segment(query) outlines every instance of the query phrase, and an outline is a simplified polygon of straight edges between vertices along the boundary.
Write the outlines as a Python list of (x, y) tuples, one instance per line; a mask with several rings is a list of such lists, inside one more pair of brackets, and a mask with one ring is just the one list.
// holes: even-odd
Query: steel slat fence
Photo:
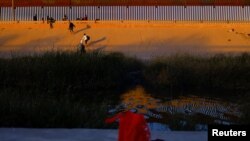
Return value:
[[(138, 21), (142, 20), (157, 21), (212, 21), (241, 22), (249, 22), (250, 20), (249, 11), (250, 13), (250, 6), (71, 6), (73, 7), (65, 6), (60, 7), (15, 7), (15, 19), (21, 21), (32, 21), (35, 14), (37, 14), (38, 20), (46, 19), (47, 16), (52, 17), (57, 20), (62, 20), (64, 14), (67, 15), (70, 20), (82, 19), (86, 15), (88, 16), (88, 20), (106, 20), (110, 21), (119, 20), (129, 20)], [(12, 7), (0, 7), (0, 21), (13, 21)]]
[(250, 0), (12, 0), (0, 0), (0, 5), (3, 7), (10, 7), (14, 5), (18, 7), (42, 6), (158, 6), (208, 6), (245, 6), (250, 5)]

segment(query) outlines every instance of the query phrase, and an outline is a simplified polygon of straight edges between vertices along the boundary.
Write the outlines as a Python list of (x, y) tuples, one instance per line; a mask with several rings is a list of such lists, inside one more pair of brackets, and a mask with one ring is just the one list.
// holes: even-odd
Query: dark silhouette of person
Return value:
[(84, 20), (88, 20), (88, 16), (86, 15), (81, 19)]
[(36, 13), (33, 17), (33, 21), (37, 21), (37, 15)]
[(88, 20), (88, 16), (86, 14), (84, 18), (86, 20)]
[(68, 18), (66, 14), (64, 14), (64, 16), (62, 20), (64, 21), (68, 20)]
[(84, 42), (82, 38), (80, 41), (80, 43), (78, 47), (78, 52), (79, 54), (83, 54), (86, 53), (85, 46), (83, 42)]
[(70, 32), (73, 32), (73, 30), (75, 27), (75, 26), (70, 20), (69, 22), (69, 28)]
[(47, 25), (49, 23), (50, 19), (50, 17), (48, 15), (47, 17), (46, 21), (47, 19)]
[(49, 19), (50, 28), (52, 29), (53, 28), (53, 24), (55, 21), (51, 16)]

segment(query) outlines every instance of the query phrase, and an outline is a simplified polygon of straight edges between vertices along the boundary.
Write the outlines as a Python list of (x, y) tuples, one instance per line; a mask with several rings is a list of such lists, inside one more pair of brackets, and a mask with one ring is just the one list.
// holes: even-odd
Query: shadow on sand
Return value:
[(78, 34), (78, 33), (88, 29), (92, 27), (90, 25), (86, 25), (86, 27), (78, 30), (75, 32), (74, 33), (74, 34)]
[(98, 39), (90, 42), (88, 45), (89, 46), (96, 44), (105, 40), (106, 40), (106, 37), (104, 37), (99, 39)]

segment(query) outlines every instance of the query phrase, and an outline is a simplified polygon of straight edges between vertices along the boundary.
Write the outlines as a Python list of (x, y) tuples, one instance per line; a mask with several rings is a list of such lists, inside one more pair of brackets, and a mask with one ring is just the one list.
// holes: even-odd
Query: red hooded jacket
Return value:
[(106, 123), (110, 123), (114, 122), (119, 119), (119, 134), (118, 141), (150, 141), (150, 132), (146, 121), (143, 115), (141, 114), (137, 114), (130, 111), (126, 111), (118, 114), (113, 117), (109, 118), (105, 120)]

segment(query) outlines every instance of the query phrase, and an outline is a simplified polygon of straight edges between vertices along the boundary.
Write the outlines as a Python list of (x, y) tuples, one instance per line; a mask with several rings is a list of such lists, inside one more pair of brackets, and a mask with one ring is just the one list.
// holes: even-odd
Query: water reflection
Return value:
[(224, 121), (235, 121), (238, 117), (240, 114), (237, 109), (237, 106), (229, 103), (223, 102), (219, 100), (216, 100), (194, 96), (189, 96), (191, 97), (180, 97), (177, 99), (165, 102), (160, 106), (156, 108), (157, 113), (158, 112), (164, 112), (170, 114), (177, 114), (196, 115), (203, 115), (212, 118), (214, 118), (214, 122), (219, 120)]
[(131, 90), (126, 93), (122, 95), (121, 99), (122, 99), (121, 105), (116, 107), (116, 110), (123, 106), (124, 110), (128, 110), (135, 109), (137, 112), (148, 116), (151, 122), (155, 121), (165, 123), (169, 120), (174, 118), (186, 124), (186, 119), (191, 118), (195, 120), (197, 124), (200, 123), (211, 123), (230, 124), (236, 122), (241, 115), (238, 109), (237, 105), (231, 103), (225, 102), (219, 99), (204, 98), (196, 96), (184, 96), (174, 99), (166, 101), (163, 101), (160, 99), (153, 98), (150, 94), (146, 93), (146, 92), (142, 86), (137, 86), (135, 89)]

